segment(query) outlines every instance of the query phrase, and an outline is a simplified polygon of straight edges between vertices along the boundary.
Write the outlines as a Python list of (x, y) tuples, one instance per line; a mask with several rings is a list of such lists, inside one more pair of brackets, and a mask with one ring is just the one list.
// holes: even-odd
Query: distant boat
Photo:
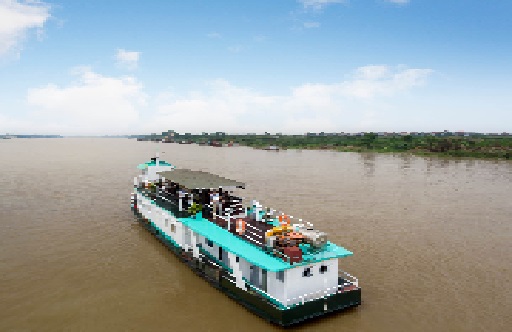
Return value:
[(273, 145), (266, 147), (265, 150), (270, 151), (278, 151), (281, 149), (277, 146)]
[(16, 137), (8, 134), (7, 134), (2, 138), (5, 139), (11, 139)]

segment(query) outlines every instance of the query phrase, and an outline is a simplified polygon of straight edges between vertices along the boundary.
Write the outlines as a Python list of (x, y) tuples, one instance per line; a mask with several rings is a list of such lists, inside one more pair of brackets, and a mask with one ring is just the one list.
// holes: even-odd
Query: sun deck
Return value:
[[(244, 240), (225, 229), (220, 227), (209, 220), (202, 217), (200, 213), (193, 217), (181, 217), (179, 220), (193, 231), (203, 236), (214, 243), (228, 251), (247, 260), (247, 261), (264, 269), (275, 272), (285, 270), (290, 268), (313, 263), (334, 258), (340, 258), (352, 255), (353, 253), (341, 247), (329, 242), (322, 251), (312, 254), (304, 254), (302, 262), (291, 264), (268, 253), (259, 247)], [(170, 205), (160, 199), (155, 200), (151, 200), (152, 203), (172, 213)]]

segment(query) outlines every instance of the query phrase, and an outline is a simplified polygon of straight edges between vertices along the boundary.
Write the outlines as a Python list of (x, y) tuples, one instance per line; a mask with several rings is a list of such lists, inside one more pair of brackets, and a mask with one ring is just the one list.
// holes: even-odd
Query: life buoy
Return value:
[(237, 219), (236, 222), (236, 232), (240, 235), (244, 234), (245, 232), (246, 223), (245, 222), (243, 219)]
[(286, 215), (283, 214), (279, 216), (279, 222), (281, 226), (291, 225), (290, 224), (290, 217)]

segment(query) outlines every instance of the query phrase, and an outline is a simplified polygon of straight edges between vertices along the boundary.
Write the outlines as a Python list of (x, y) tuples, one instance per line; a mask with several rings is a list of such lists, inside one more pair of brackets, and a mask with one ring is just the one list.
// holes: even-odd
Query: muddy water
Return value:
[(363, 291), (363, 304), (356, 309), (298, 326), (296, 330), (341, 331), (508, 331), (512, 325), (512, 162), (441, 159), (379, 154), (336, 153), (323, 151), (258, 151), (247, 148), (220, 148), (141, 142), (125, 139), (39, 139), (0, 140), (0, 331), (155, 331), (178, 330), (204, 331), (273, 330), (277, 328), (256, 317), (196, 276), (136, 222), (129, 208), (129, 197), (136, 164), (150, 159), (158, 147), (166, 160), (183, 167), (203, 170), (246, 182), (245, 198), (259, 198), (262, 203), (314, 223), (315, 227), (329, 233), (330, 239), (354, 252), (354, 256), (341, 260), (344, 269), (359, 278)]

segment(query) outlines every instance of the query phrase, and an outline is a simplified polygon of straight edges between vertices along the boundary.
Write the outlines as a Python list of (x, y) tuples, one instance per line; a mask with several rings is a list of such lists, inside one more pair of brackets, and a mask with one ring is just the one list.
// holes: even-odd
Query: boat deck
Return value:
[(303, 262), (291, 264), (266, 252), (259, 246), (236, 235), (212, 222), (208, 219), (202, 218), (200, 214), (192, 217), (187, 211), (180, 211), (175, 203), (144, 190), (142, 193), (156, 205), (172, 213), (186, 226), (196, 233), (203, 236), (217, 245), (243, 258), (251, 263), (269, 271), (277, 272), (294, 267), (313, 263), (334, 258), (340, 258), (352, 255), (353, 253), (328, 241), (323, 251), (310, 254), (303, 254)]

